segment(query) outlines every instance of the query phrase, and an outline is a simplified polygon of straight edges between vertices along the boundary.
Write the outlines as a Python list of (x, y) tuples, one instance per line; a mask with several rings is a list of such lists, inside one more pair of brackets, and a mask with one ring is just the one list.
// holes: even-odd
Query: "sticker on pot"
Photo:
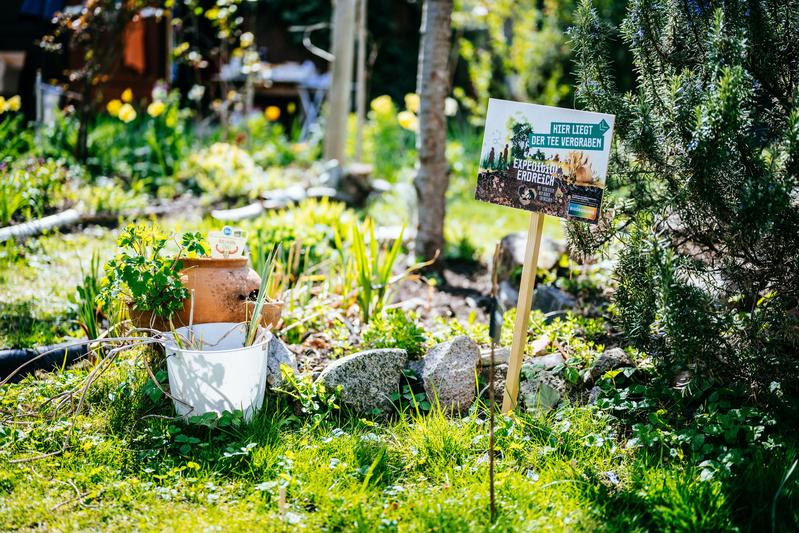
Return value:
[(211, 256), (217, 258), (243, 257), (246, 244), (246, 239), (247, 233), (241, 229), (225, 226), (222, 231), (215, 231), (209, 232), (208, 240), (211, 250)]

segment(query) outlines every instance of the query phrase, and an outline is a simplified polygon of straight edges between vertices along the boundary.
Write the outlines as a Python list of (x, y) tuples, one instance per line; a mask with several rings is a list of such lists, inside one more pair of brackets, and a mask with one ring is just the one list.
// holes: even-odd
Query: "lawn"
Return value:
[[(742, 483), (733, 488), (719, 479), (701, 480), (697, 468), (655, 460), (644, 451), (630, 449), (609, 418), (591, 407), (566, 407), (555, 413), (500, 418), (497, 427), (497, 519), (493, 527), (489, 521), (486, 411), (480, 404), (462, 419), (450, 419), (437, 412), (422, 416), (411, 410), (380, 420), (351, 417), (337, 411), (298, 414), (284, 399), (271, 395), (261, 413), (249, 424), (234, 416), (201, 426), (152, 415), (170, 415), (169, 405), (146, 396), (146, 373), (133, 365), (119, 364), (90, 396), (86, 412), (70, 423), (62, 419), (28, 425), (22, 417), (2, 430), (2, 454), (7, 465), (0, 477), (0, 526), (4, 529), (224, 530), (229, 531), (309, 529), (414, 531), (421, 530), (581, 530), (640, 531), (658, 529), (729, 531), (739, 525), (756, 528), (768, 521), (771, 498)], [(26, 408), (74, 384), (87, 372), (86, 368), (26, 380), (5, 390), (2, 407)], [(28, 462), (9, 463), (55, 450), (65, 438), (72, 447), (61, 455)], [(746, 471), (758, 481), (766, 474)]]

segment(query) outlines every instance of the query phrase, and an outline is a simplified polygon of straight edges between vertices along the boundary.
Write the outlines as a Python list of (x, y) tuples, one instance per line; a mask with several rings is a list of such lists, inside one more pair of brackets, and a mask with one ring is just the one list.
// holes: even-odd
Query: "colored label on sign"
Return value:
[(478, 200), (547, 214), (558, 217), (596, 223), (600, 212), (615, 117), (611, 115), (494, 99), (489, 100), (477, 186), (475, 196)]

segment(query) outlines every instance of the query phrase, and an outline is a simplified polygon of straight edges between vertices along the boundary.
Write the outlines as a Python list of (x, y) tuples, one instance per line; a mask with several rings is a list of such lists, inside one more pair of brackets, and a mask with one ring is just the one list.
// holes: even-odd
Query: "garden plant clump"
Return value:
[[(62, 101), (36, 120), (24, 90), (0, 98), (0, 530), (442, 531), (791, 531), (799, 528), (799, 446), (794, 429), (799, 403), (797, 304), (799, 84), (792, 27), (799, 22), (797, 2), (769, 4), (601, 0), (573, 2), (369, 2), (366, 21), (366, 92), (355, 99), (338, 162), (327, 152), (338, 77), (320, 56), (310, 56), (318, 75), (300, 88), (326, 96), (323, 122), (277, 78), (310, 66), (279, 63), (275, 37), (298, 54), (341, 50), (334, 40), (359, 31), (297, 30), (335, 17), (329, 2), (212, 2), (91, 2), (94, 10), (59, 13), (41, 45), (56, 55), (72, 50)], [(544, 219), (533, 307), (517, 310), (530, 213), (474, 200), (488, 97), (578, 108), (616, 115), (608, 178), (598, 225)], [(145, 86), (117, 78), (139, 15), (149, 29), (170, 24), (170, 78)], [(209, 406), (221, 380), (241, 377), (253, 403), (198, 412), (177, 393), (205, 382)], [(502, 413), (515, 334), (524, 348), (517, 404)], [(231, 294), (236, 321), (201, 321), (200, 289), (218, 303)], [(259, 371), (227, 372), (236, 350), (253, 351)], [(190, 285), (201, 265), (216, 262), (214, 283)], [(420, 226), (440, 199), (439, 236)], [(534, 132), (517, 123), (514, 158)], [(196, 332), (222, 324), (226, 333), (215, 343)], [(451, 52), (438, 57), (429, 36), (450, 40)], [(244, 339), (234, 348), (218, 349), (232, 332)], [(514, 330), (520, 312), (530, 316), (526, 330)], [(424, 247), (442, 235), (445, 243), (428, 255)], [(178, 360), (191, 370), (177, 383)], [(419, 33), (422, 20), (442, 25)], [(442, 198), (419, 197), (442, 187)]]

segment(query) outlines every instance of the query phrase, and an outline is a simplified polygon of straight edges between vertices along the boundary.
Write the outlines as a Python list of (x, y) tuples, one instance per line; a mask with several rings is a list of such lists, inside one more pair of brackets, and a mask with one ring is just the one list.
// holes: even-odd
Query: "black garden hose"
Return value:
[(54, 370), (71, 364), (86, 356), (88, 352), (88, 343), (77, 344), (72, 341), (63, 343), (26, 349), (10, 349), (0, 350), (0, 380), (4, 379), (24, 364), (46, 352), (50, 352), (27, 365), (11, 379), (12, 383), (21, 380), (24, 376), (37, 370)]

